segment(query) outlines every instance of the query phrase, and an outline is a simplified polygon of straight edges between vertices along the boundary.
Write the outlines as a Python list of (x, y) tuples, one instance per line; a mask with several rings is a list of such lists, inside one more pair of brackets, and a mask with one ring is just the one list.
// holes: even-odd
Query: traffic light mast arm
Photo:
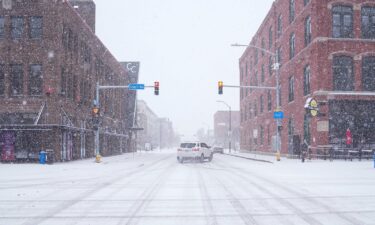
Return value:
[(268, 89), (275, 90), (278, 88), (276, 87), (260, 86), (249, 86), (233, 85), (223, 85), (224, 87), (239, 88), (243, 88), (258, 89)]

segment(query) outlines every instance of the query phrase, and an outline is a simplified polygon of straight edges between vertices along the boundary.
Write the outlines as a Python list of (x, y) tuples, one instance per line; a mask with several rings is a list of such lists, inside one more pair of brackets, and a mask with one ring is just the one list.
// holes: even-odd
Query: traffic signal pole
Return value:
[[(157, 91), (159, 91), (159, 82), (155, 82), (155, 86), (146, 86), (142, 84), (131, 84), (124, 86), (105, 86), (99, 85), (99, 82), (97, 82), (96, 85), (96, 92), (95, 101), (94, 105), (100, 109), (100, 100), (99, 93), (100, 95), (100, 90), (107, 89), (122, 89), (137, 90), (147, 88), (153, 88), (155, 89), (157, 85)], [(100, 133), (100, 123), (99, 123), (95, 132), (95, 156), (98, 163), (98, 158), (100, 162), (100, 141), (99, 137)], [(135, 86), (130, 86), (133, 85)]]

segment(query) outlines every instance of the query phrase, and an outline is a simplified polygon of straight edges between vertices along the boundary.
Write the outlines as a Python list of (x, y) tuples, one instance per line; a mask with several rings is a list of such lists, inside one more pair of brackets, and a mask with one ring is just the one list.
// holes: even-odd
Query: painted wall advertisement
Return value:
[(2, 145), (1, 158), (2, 161), (14, 161), (15, 159), (15, 132), (3, 132), (1, 136)]

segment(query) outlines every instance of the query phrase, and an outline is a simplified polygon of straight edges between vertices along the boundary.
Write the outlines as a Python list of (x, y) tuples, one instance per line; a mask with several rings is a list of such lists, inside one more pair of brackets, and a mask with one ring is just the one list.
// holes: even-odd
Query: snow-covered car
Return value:
[(214, 146), (213, 149), (214, 154), (215, 153), (219, 153), (223, 154), (224, 152), (224, 148), (219, 146)]
[(213, 158), (213, 152), (211, 148), (205, 143), (201, 142), (183, 142), (177, 150), (177, 160), (181, 163), (182, 163), (186, 160), (190, 159), (194, 160), (198, 160), (202, 163), (206, 158), (210, 162)]

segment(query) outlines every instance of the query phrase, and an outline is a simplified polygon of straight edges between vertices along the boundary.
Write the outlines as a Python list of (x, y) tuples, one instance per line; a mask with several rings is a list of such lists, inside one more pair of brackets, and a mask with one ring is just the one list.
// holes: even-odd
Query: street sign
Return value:
[(128, 89), (131, 90), (144, 90), (145, 86), (144, 84), (132, 83), (128, 85)]
[(274, 119), (283, 119), (284, 117), (284, 113), (281, 111), (276, 111), (278, 112), (274, 112)]

